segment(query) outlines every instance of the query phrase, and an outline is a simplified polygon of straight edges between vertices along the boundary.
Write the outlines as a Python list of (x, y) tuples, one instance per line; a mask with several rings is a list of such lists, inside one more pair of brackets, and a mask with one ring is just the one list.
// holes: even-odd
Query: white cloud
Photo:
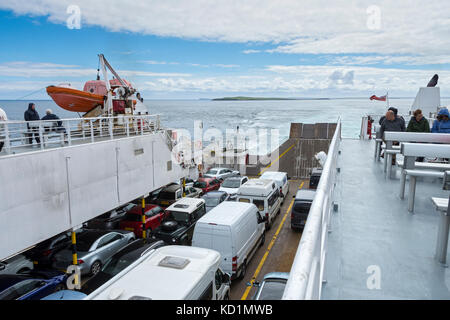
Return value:
[[(69, 78), (82, 77), (95, 77), (97, 73), (97, 69), (79, 68), (78, 66), (47, 63), (39, 63), (18, 61), (20, 62), (11, 62), (0, 64), (0, 76), (13, 77), (39, 78), (56, 77), (65, 77)], [(127, 77), (169, 77), (173, 76), (180, 77), (188, 77), (192, 75), (185, 73), (162, 73), (143, 71), (121, 70), (117, 70), (118, 74)]]
[(250, 54), (257, 53), (261, 52), (261, 50), (249, 49), (247, 50), (246, 50), (241, 51), (245, 54)]
[[(214, 0), (157, 1), (130, 1), (125, 3), (121, 0), (101, 0), (97, 1), (85, 0), (36, 0), (20, 1), (0, 0), (0, 8), (13, 10), (16, 14), (39, 16), (47, 16), (51, 22), (65, 23), (68, 17), (65, 9), (71, 4), (80, 5), (82, 17), (82, 27), (91, 25), (100, 26), (112, 31), (124, 31), (155, 35), (214, 41), (239, 42), (255, 42), (272, 43), (278, 45), (272, 52), (321, 54), (326, 53), (361, 53), (433, 55), (446, 55), (450, 49), (449, 27), (450, 29), (450, 1), (431, 0), (427, 1), (415, 0), (408, 1), (338, 0), (331, 2), (327, 0), (285, 0), (281, 3), (273, 0)], [(368, 7), (376, 4), (380, 9), (380, 29), (370, 30), (367, 25), (369, 17), (366, 11)], [(253, 53), (247, 49), (245, 53)]]

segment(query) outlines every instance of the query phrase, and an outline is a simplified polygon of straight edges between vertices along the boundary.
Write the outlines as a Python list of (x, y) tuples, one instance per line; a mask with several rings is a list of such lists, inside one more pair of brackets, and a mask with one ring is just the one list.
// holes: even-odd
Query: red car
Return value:
[(203, 194), (207, 193), (214, 190), (218, 190), (220, 187), (221, 183), (222, 182), (217, 179), (211, 178), (199, 178), (195, 183), (194, 181), (193, 187), (196, 188), (202, 189)]
[[(120, 229), (124, 230), (133, 231), (138, 238), (142, 237), (142, 206), (136, 205), (131, 209), (127, 212), (124, 218), (120, 223)], [(146, 223), (147, 237), (151, 234), (149, 231), (154, 230), (158, 227), (168, 214), (160, 207), (156, 205), (149, 204), (145, 206)]]

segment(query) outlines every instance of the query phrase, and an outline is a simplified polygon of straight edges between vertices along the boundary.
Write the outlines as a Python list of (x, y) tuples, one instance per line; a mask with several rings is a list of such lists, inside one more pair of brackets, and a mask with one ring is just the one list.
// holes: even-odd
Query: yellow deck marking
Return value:
[[(293, 199), (290, 204), (277, 230), (270, 243), (255, 272), (250, 282), (250, 286), (247, 287), (242, 297), (241, 296), (241, 300), (246, 300), (254, 282), (259, 274), (266, 260), (269, 253), (273, 246), (282, 227), (283, 226), (288, 214), (289, 213), (291, 209), (295, 199)], [(304, 180), (300, 185), (299, 189), (301, 189), (304, 184)]]
[(287, 153), (291, 148), (295, 146), (295, 143), (292, 145), (280, 155), (277, 159), (273, 161), (266, 167), (263, 170), (262, 169), (258, 175), (260, 176), (260, 175), (265, 172), (264, 171), (271, 167), (275, 162), (279, 161), (279, 159)]

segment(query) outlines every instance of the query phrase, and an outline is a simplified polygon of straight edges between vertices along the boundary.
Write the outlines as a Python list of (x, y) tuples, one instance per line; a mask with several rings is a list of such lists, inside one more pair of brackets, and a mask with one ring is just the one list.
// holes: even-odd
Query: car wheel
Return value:
[(95, 276), (101, 269), (101, 262), (98, 260), (96, 261), (91, 265), (90, 274), (91, 276)]
[(264, 232), (261, 238), (260, 246), (261, 248), (264, 244), (265, 240), (265, 232)]
[(247, 265), (246, 261), (244, 261), (243, 265), (241, 267), (241, 271), (239, 277), (239, 279), (243, 279), (244, 278), (246, 273)]
[(147, 239), (151, 239), (151, 235), (152, 229), (150, 228), (149, 227), (146, 231), (146, 235)]

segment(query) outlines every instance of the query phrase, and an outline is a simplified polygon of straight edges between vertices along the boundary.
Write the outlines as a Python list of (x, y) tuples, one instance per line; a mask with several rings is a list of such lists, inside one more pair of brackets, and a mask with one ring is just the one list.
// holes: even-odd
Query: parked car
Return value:
[(288, 194), (289, 190), (289, 187), (288, 176), (286, 172), (282, 172), (266, 171), (260, 177), (260, 179), (267, 179), (275, 181), (279, 189), (280, 195), (282, 199), (281, 203), (284, 203), (285, 198)]
[(128, 204), (117, 209), (112, 210), (96, 218), (92, 219), (87, 223), (86, 228), (93, 229), (111, 230), (115, 229), (119, 229), (120, 222), (124, 218), (126, 214), (135, 204)]
[[(143, 230), (142, 229), (142, 206), (134, 205), (126, 214), (120, 223), (119, 227), (120, 229), (134, 232), (135, 236), (138, 238), (142, 237)], [(147, 236), (149, 236), (151, 231), (157, 228), (166, 217), (166, 212), (160, 206), (150, 204), (145, 206), (145, 213), (146, 219), (145, 228), (147, 231)]]
[(31, 275), (2, 275), (0, 277), (0, 300), (38, 300), (49, 295), (50, 294), (65, 288), (65, 281), (67, 277), (64, 273), (50, 278), (38, 277)]
[(122, 248), (109, 259), (98, 273), (83, 284), (81, 291), (87, 295), (91, 293), (115, 276), (120, 272), (133, 263), (141, 257), (148, 254), (154, 250), (165, 245), (164, 241), (158, 240), (152, 240), (136, 239), (136, 240)]
[(0, 274), (19, 274), (32, 270), (34, 267), (33, 262), (27, 258), (26, 257), (26, 256), (22, 254), (19, 254), (7, 260), (0, 262)]
[(24, 253), (29, 259), (33, 261), (34, 267), (39, 269), (44, 268), (50, 267), (52, 264), (54, 255), (58, 252), (66, 248), (71, 245), (71, 232), (64, 232), (57, 235), (38, 244), (33, 248)]
[[(78, 265), (81, 270), (81, 275), (86, 274), (95, 275), (100, 271), (102, 266), (112, 255), (131, 241), (135, 239), (135, 236), (133, 232), (120, 230), (109, 231), (101, 230), (91, 230), (87, 229), (77, 235), (77, 245)], [(70, 248), (67, 248), (57, 253), (54, 257), (53, 268), (65, 271), (72, 263), (72, 252)]]
[(255, 204), (261, 214), (266, 217), (266, 229), (270, 229), (276, 216), (280, 213), (281, 203), (279, 191), (275, 181), (264, 179), (251, 179), (240, 187), (237, 196), (237, 201)]
[(45, 297), (40, 300), (81, 300), (87, 296), (87, 295), (81, 292), (73, 290), (60, 290)]
[(263, 245), (265, 240), (265, 226), (264, 228), (265, 217), (261, 216), (254, 204), (237, 202), (223, 202), (200, 219), (195, 226), (192, 244), (192, 246), (206, 248), (218, 251), (221, 255), (222, 260), (220, 265), (223, 271), (231, 275), (232, 279), (237, 278), (242, 278), (246, 275), (247, 266), (259, 247)]
[[(193, 179), (189, 178), (185, 178), (185, 186), (189, 186), (192, 187), (195, 181)], [(181, 182), (179, 181), (175, 181), (174, 183), (181, 185)]]
[(228, 168), (211, 168), (202, 176), (206, 177), (213, 178), (220, 180), (224, 180), (224, 179), (229, 177), (232, 176), (240, 175), (239, 171), (234, 171)]
[(296, 192), (294, 203), (291, 210), (291, 228), (294, 230), (300, 230), (304, 228), (309, 212), (310, 208), (315, 196), (316, 191), (314, 190), (303, 189)]
[(221, 183), (222, 182), (217, 179), (211, 178), (200, 178), (194, 183), (194, 187), (202, 190), (202, 193), (205, 194), (211, 191), (218, 190), (220, 189)]
[(152, 232), (152, 239), (157, 239), (165, 241), (168, 244), (181, 244), (190, 245), (191, 243), (195, 224), (206, 212), (205, 201), (204, 199), (182, 198), (165, 210), (168, 211), (169, 215), (165, 221), (161, 223), (161, 225)]
[(232, 201), (236, 200), (237, 193), (241, 185), (245, 183), (249, 180), (247, 176), (239, 176), (235, 177), (229, 177), (224, 180), (219, 189), (219, 191), (223, 191), (227, 192), (230, 196), (229, 200)]
[(206, 194), (201, 198), (205, 200), (206, 210), (206, 212), (208, 212), (212, 209), (217, 206), (221, 203), (228, 200), (229, 196), (225, 191), (213, 191)]
[(281, 300), (284, 292), (287, 281), (289, 277), (289, 273), (279, 272), (273, 272), (265, 275), (262, 282), (254, 282), (253, 286), (259, 288), (255, 294), (251, 300)]
[[(160, 191), (158, 196), (154, 204), (156, 204), (163, 208), (165, 208), (171, 205), (183, 197), (182, 188), (179, 184), (174, 183), (165, 187)], [(193, 198), (197, 198), (201, 195), (201, 191), (199, 189), (192, 187), (186, 187), (185, 194), (186, 192), (186, 197)]]
[(203, 248), (184, 246), (167, 246), (157, 249), (152, 253), (142, 257), (89, 295), (85, 300), (222, 300), (229, 299), (230, 283), (230, 276), (222, 272), (219, 266), (221, 259), (220, 254), (216, 251)]
[(323, 169), (321, 168), (313, 168), (310, 176), (309, 185), (309, 189), (317, 189), (317, 187), (320, 181), (320, 179), (322, 172)]

